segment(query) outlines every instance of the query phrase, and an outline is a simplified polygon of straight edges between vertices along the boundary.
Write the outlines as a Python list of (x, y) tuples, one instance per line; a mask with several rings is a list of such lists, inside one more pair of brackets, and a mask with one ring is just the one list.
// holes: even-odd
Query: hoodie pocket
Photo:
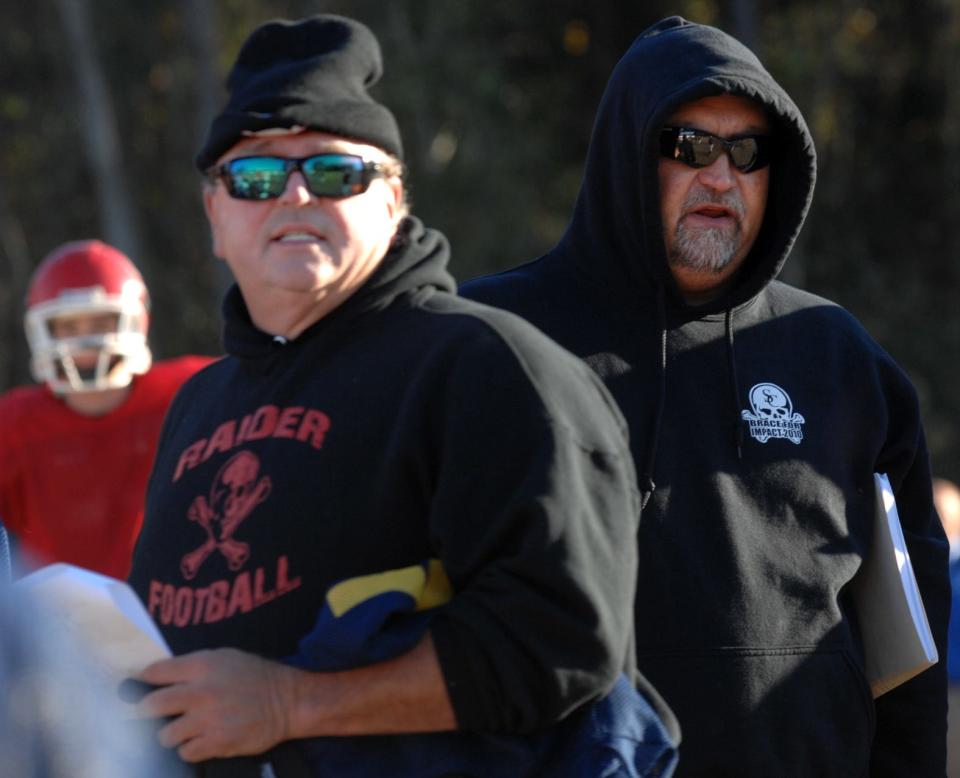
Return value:
[(808, 778), (834, 776), (856, 778), (867, 774), (875, 718), (872, 698), (864, 677), (844, 649), (796, 646), (773, 649), (734, 647), (638, 656), (639, 667), (677, 715), (681, 730), (680, 759), (677, 776)]

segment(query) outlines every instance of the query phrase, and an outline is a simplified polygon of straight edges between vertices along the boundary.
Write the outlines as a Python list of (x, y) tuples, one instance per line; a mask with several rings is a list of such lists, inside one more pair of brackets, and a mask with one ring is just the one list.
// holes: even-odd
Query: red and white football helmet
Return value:
[[(69, 242), (57, 248), (42, 261), (32, 277), (26, 302), (25, 329), (32, 356), (31, 369), (36, 381), (47, 383), (56, 394), (104, 390), (128, 386), (135, 375), (147, 373), (153, 360), (146, 339), (149, 322), (149, 296), (141, 275), (131, 261), (120, 251), (99, 240)], [(72, 337), (54, 337), (51, 320), (87, 314), (113, 314), (117, 317), (116, 331)], [(93, 367), (79, 366), (75, 360), (78, 355), (97, 354)]]

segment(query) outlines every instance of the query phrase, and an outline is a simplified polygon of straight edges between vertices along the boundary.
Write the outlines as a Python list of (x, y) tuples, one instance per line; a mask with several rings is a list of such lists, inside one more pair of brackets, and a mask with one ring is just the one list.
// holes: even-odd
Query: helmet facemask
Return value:
[[(102, 288), (67, 290), (55, 299), (32, 307), (27, 312), (25, 320), (27, 337), (32, 354), (31, 369), (36, 380), (46, 383), (54, 393), (61, 395), (76, 392), (91, 392), (127, 387), (135, 376), (149, 371), (152, 360), (146, 337), (148, 319), (139, 289), (132, 289), (130, 294), (107, 295)], [(105, 315), (115, 317), (115, 326), (109, 331), (57, 337), (56, 321), (77, 316), (92, 316), (101, 317)]]

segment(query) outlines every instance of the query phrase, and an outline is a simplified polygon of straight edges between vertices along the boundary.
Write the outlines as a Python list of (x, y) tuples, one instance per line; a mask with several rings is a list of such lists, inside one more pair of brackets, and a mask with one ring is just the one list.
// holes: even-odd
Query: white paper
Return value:
[(34, 572), (17, 581), (14, 585), (30, 592), (54, 617), (59, 619), (68, 632), (84, 645), (94, 663), (118, 680), (138, 675), (148, 664), (173, 655), (139, 598), (126, 582), (66, 563), (55, 563)]
[(910, 613), (928, 661), (934, 662), (938, 661), (938, 654), (929, 626), (905, 540), (892, 488), (888, 478), (885, 474), (874, 473), (882, 497), (892, 540), (897, 564)]
[(860, 570), (851, 583), (851, 593), (858, 612), (864, 648), (865, 673), (874, 697), (878, 697), (913, 677), (939, 660), (906, 545), (892, 488), (886, 475), (875, 473), (874, 478), (876, 500), (872, 541)]

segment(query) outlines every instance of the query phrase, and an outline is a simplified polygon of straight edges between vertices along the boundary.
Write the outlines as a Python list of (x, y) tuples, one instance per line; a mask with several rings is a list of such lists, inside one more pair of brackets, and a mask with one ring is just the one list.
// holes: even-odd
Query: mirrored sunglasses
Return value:
[(729, 140), (698, 129), (682, 127), (667, 127), (662, 129), (660, 137), (660, 150), (663, 157), (675, 160), (694, 168), (706, 167), (716, 161), (722, 153), (726, 152), (734, 168), (743, 173), (749, 173), (769, 165), (772, 140), (769, 135), (747, 135)]
[(232, 159), (207, 171), (207, 176), (214, 180), (219, 179), (223, 181), (231, 198), (247, 200), (265, 200), (279, 197), (285, 189), (291, 172), (299, 171), (305, 180), (308, 190), (317, 197), (344, 198), (364, 193), (375, 178), (386, 175), (383, 167), (378, 163), (366, 161), (359, 156), (335, 153), (327, 153), (300, 158), (273, 156), (251, 156)]

